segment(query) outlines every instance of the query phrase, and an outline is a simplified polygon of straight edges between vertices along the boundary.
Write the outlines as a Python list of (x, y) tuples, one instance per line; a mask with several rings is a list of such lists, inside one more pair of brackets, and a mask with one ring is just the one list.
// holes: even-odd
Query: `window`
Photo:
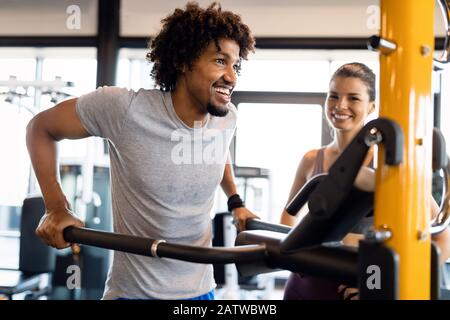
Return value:
[[(96, 69), (97, 65), (95, 57), (95, 49), (77, 49), (65, 48), (63, 49), (55, 49), (47, 53), (47, 57), (43, 58), (42, 73), (42, 79), (45, 81), (52, 81), (59, 77), (64, 81), (69, 81), (73, 83), (73, 87), (63, 88), (61, 91), (73, 97), (77, 97), (81, 95), (95, 90), (96, 86)], [(65, 159), (84, 158), (88, 148), (86, 139), (81, 140), (64, 140), (58, 143), (60, 159), (65, 160)], [(41, 111), (54, 106), (55, 103), (51, 101), (51, 96), (44, 94), (41, 98)], [(62, 101), (68, 97), (61, 96)]]
[(145, 59), (147, 50), (141, 50), (121, 49), (119, 53), (119, 61), (116, 82), (117, 86), (135, 90), (136, 91), (141, 88), (150, 89), (154, 89), (154, 82), (150, 75), (151, 69), (153, 64), (148, 62)]
[(328, 88), (327, 76), (329, 71), (329, 63), (326, 61), (280, 60), (261, 60), (257, 59), (242, 62), (242, 72), (235, 90), (240, 91), (265, 91), (288, 92), (326, 92)]
[(322, 107), (318, 105), (249, 103), (242, 103), (238, 105), (239, 115), (238, 126), (236, 134), (236, 165), (243, 166), (259, 167), (269, 169), (271, 176), (271, 195), (272, 203), (267, 219), (277, 222), (286, 203), (299, 161), (308, 150), (320, 147), (322, 131)]
[[(2, 179), (0, 183), (0, 231), (11, 230), (18, 230), (20, 217), (20, 206), (30, 190), (29, 184), (30, 180), (31, 166), (25, 142), (26, 126), (33, 115), (39, 111), (53, 106), (56, 102), (51, 100), (50, 96), (34, 88), (31, 83), (29, 88), (5, 86), (12, 75), (19, 81), (32, 81), (39, 79), (46, 81), (53, 81), (58, 76), (64, 81), (70, 81), (74, 83), (73, 88), (63, 88), (56, 90), (72, 95), (77, 96), (95, 89), (96, 71), (95, 49), (83, 48), (46, 49), (26, 48), (2, 48), (0, 55), (0, 94), (0, 148), (5, 151), (6, 156), (0, 157), (0, 175)], [(64, 160), (77, 158), (84, 159), (88, 145), (85, 141), (67, 141), (59, 142), (60, 150), (60, 159)]]
[[(0, 85), (0, 92), (3, 93), (0, 97), (0, 150), (5, 150), (0, 159), (0, 177), (2, 177), (0, 184), (0, 206), (20, 206), (27, 191), (28, 186), (29, 168), (30, 165), (25, 144), (25, 129), (28, 122), (32, 116), (26, 109), (19, 106), (32, 107), (33, 100), (31, 98), (17, 97), (8, 94), (9, 88)], [(0, 58), (0, 81), (4, 82), (8, 81), (10, 77), (14, 77), (19, 80), (34, 80), (36, 65), (36, 61), (31, 58), (12, 58), (8, 57)], [(26, 93), (24, 90), (18, 91), (22, 95)], [(0, 230), (1, 228), (1, 222), (4, 218), (0, 220)]]

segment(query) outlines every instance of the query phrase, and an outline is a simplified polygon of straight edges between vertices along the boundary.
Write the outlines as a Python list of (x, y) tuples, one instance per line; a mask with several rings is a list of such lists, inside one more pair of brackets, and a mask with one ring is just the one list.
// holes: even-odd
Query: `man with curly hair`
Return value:
[[(115, 232), (166, 240), (170, 242), (200, 246), (211, 246), (212, 230), (210, 218), (215, 192), (220, 184), (229, 199), (228, 206), (241, 230), (246, 220), (257, 216), (247, 210), (237, 194), (228, 152), (236, 124), (236, 109), (229, 100), (236, 83), (241, 60), (246, 59), (249, 52), (254, 50), (254, 40), (249, 29), (236, 14), (223, 10), (216, 2), (204, 10), (195, 3), (188, 3), (184, 9), (177, 9), (162, 21), (162, 29), (151, 44), (147, 58), (154, 63), (151, 74), (159, 89), (134, 91), (113, 87), (104, 87), (75, 99), (68, 100), (39, 114), (30, 121), (27, 130), (27, 146), (44, 198), (47, 210), (35, 232), (49, 245), (58, 248), (68, 247), (62, 236), (63, 229), (69, 225), (83, 226), (83, 222), (74, 216), (58, 181), (56, 142), (62, 139), (79, 139), (91, 136), (98, 136), (107, 139), (110, 149), (113, 222)], [(103, 299), (213, 299), (215, 286), (212, 266), (167, 259), (155, 259), (114, 251)]]

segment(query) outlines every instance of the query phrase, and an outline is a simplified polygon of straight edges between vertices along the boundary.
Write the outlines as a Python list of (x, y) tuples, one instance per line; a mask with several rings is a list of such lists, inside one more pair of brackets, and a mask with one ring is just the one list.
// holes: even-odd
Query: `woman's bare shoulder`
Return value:
[(308, 171), (312, 170), (313, 167), (317, 157), (318, 151), (321, 149), (314, 149), (307, 151), (304, 155), (300, 163), (300, 166), (303, 170)]

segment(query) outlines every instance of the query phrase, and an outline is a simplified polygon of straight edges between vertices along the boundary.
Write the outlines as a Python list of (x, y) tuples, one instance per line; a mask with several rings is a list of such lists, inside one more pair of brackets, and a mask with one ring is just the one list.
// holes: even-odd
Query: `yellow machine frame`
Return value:
[(432, 102), (432, 73), (434, 42), (434, 22), (435, 0), (381, 0), (381, 30), (380, 37), (396, 44), (396, 49), (391, 52), (380, 53), (380, 116), (394, 120), (401, 126), (404, 135), (403, 162), (395, 167), (384, 165), (382, 149), (379, 153), (375, 199), (375, 218), (374, 223), (376, 229), (390, 229), (392, 236), (385, 244), (397, 252), (399, 259), (399, 299), (430, 299), (430, 268), (431, 253), (429, 227), (430, 215), (432, 140), (433, 117)]

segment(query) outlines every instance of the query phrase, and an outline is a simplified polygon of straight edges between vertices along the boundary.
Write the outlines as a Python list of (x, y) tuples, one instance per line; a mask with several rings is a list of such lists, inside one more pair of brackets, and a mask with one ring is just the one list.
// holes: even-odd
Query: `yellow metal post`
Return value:
[(401, 126), (404, 136), (404, 161), (399, 167), (390, 167), (383, 165), (382, 150), (378, 164), (375, 203), (375, 228), (388, 227), (392, 232), (392, 238), (385, 243), (399, 254), (399, 299), (430, 299), (430, 240), (429, 229), (431, 182), (432, 111), (431, 94), (432, 60), (434, 44), (434, 16), (435, 0), (381, 0), (381, 37), (396, 43), (397, 47), (392, 53), (380, 54), (381, 77), (380, 82), (380, 116), (389, 118), (395, 121)]

